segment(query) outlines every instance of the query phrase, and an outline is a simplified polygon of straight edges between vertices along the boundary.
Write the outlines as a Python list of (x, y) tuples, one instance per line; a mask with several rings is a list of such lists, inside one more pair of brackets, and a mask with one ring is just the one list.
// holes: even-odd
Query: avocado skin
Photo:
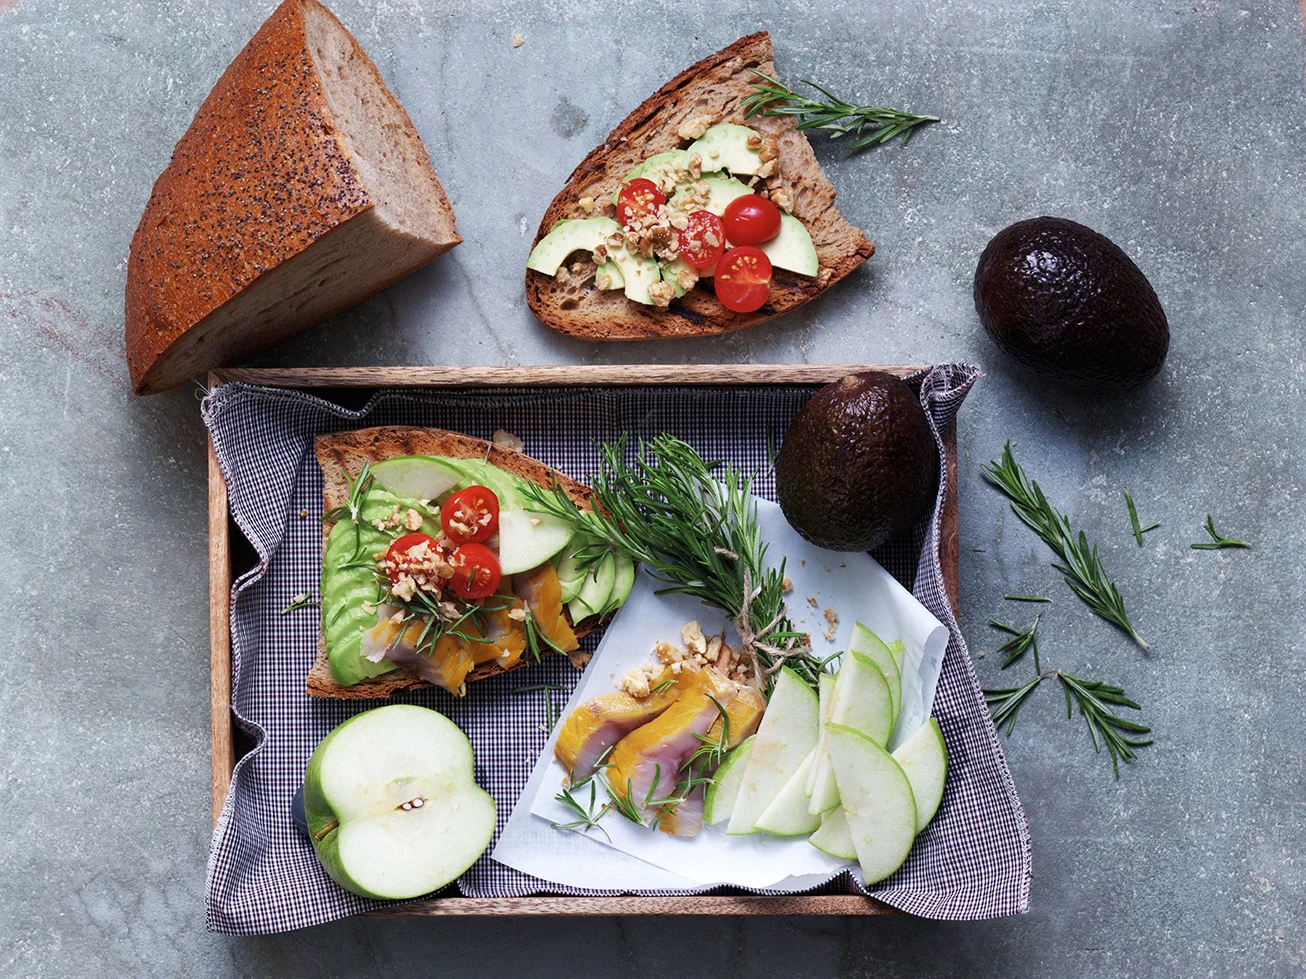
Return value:
[(924, 412), (913, 389), (901, 379), (877, 370), (848, 376), (821, 389), (801, 409), (788, 430), (776, 461), (776, 483), (780, 505), (788, 521), (800, 535), (815, 545), (837, 551), (868, 551), (909, 531), (932, 506), (938, 487), (938, 450)]
[(974, 299), (981, 321), (996, 345), (1033, 373), (1087, 391), (1122, 392), (1140, 387), (1159, 374), (1171, 339), (1166, 316), (1150, 283), (1129, 257), (1109, 238), (1083, 225), (1062, 218), (1040, 217), (1015, 223), (995, 235), (981, 254), (974, 281)]

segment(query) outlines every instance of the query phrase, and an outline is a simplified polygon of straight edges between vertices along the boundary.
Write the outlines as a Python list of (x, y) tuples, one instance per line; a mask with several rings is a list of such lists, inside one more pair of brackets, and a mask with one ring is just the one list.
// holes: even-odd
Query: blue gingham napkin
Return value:
[[(335, 725), (376, 702), (311, 700), (303, 681), (315, 658), (320, 618), (314, 608), (281, 614), (294, 595), (318, 592), (323, 480), (312, 450), (315, 434), (378, 425), (407, 424), (445, 428), (488, 439), (499, 428), (522, 437), (528, 454), (582, 480), (599, 467), (595, 440), (670, 432), (689, 441), (707, 458), (728, 459), (760, 474), (754, 492), (774, 500), (774, 482), (767, 466), (768, 448), (779, 444), (792, 417), (813, 392), (813, 387), (718, 388), (544, 388), (379, 391), (359, 410), (350, 410), (308, 393), (228, 383), (206, 398), (201, 409), (227, 482), (233, 517), (258, 554), (258, 563), (234, 582), (231, 599), (233, 713), (255, 747), (240, 760), (213, 839), (206, 889), (207, 925), (213, 931), (241, 934), (283, 932), (382, 906), (347, 893), (329, 880), (291, 821), (288, 808), (313, 748)], [(1029, 829), (944, 588), (939, 559), (943, 489), (933, 512), (909, 538), (877, 551), (876, 556), (952, 633), (934, 705), (949, 748), (949, 778), (942, 806), (901, 870), (869, 891), (880, 900), (914, 914), (951, 920), (995, 917), (1027, 911), (1031, 871)], [(411, 691), (394, 698), (438, 709), (465, 730), (475, 747), (477, 781), (496, 799), (501, 830), (545, 741), (546, 694), (513, 692), (524, 685), (558, 684), (555, 706), (564, 703), (580, 676), (561, 656), (471, 685), (461, 700), (435, 688)], [(966, 365), (942, 365), (911, 377), (937, 436), (952, 421), (979, 371)], [(462, 894), (487, 897), (594, 893), (531, 878), (483, 856), (455, 885)], [(820, 888), (822, 892), (864, 892), (846, 872)]]

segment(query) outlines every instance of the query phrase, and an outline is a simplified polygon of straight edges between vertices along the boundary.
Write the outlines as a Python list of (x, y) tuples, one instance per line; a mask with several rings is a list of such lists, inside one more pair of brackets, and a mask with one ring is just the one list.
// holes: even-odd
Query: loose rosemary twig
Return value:
[(293, 597), (289, 604), (281, 611), (283, 615), (303, 608), (314, 607), (319, 607), (321, 602), (309, 593), (302, 593)]
[(1226, 537), (1220, 534), (1214, 526), (1212, 516), (1208, 514), (1205, 526), (1208, 535), (1212, 538), (1211, 542), (1203, 542), (1191, 544), (1190, 549), (1207, 550), (1215, 550), (1227, 548), (1251, 548), (1250, 544), (1243, 541)]
[(1119, 716), (1113, 709), (1118, 706), (1141, 711), (1140, 705), (1125, 695), (1123, 688), (1100, 681), (1084, 680), (1057, 669), (1036, 675), (1031, 681), (1017, 687), (983, 691), (995, 724), (999, 729), (1006, 723), (1006, 733), (1010, 737), (1018, 711), (1030, 694), (1046, 679), (1055, 677), (1061, 682), (1066, 701), (1068, 718), (1072, 717), (1076, 705), (1085, 721), (1097, 753), (1105, 745), (1111, 758), (1115, 776), (1119, 778), (1119, 760), (1132, 761), (1137, 757), (1136, 749), (1152, 744), (1152, 739), (1138, 736), (1151, 733), (1148, 726)]
[(797, 630), (788, 618), (784, 597), (784, 563), (777, 568), (766, 565), (767, 546), (761, 539), (755, 503), (750, 500), (752, 480), (733, 465), (706, 462), (690, 445), (665, 433), (639, 445), (633, 462), (627, 462), (627, 438), (600, 445), (601, 468), (591, 481), (598, 506), (591, 510), (580, 509), (559, 485), (548, 489), (531, 484), (524, 488), (531, 508), (555, 515), (611, 549), (625, 552), (666, 585), (660, 592), (686, 594), (729, 614), (765, 678), (785, 664), (815, 688), (821, 665), (811, 654), (807, 633)]
[(1143, 546), (1143, 534), (1160, 527), (1160, 522), (1155, 522), (1145, 527), (1141, 527), (1134, 501), (1127, 487), (1123, 491), (1131, 524), (1132, 532), (1139, 547)]
[(1009, 441), (1004, 448), (1001, 461), (980, 467), (985, 479), (1007, 496), (1016, 515), (1040, 536), (1063, 562), (1052, 566), (1062, 574), (1067, 585), (1096, 614), (1120, 628), (1143, 648), (1151, 648), (1135, 630), (1128, 617), (1122, 596), (1108, 578), (1095, 546), (1090, 546), (1082, 529), (1076, 537), (1069, 524), (1068, 518), (1048, 501), (1037, 483), (1029, 479), (1021, 466), (1015, 462)]
[(1036, 673), (1041, 671), (1037, 638), (1037, 629), (1042, 615), (1036, 617), (1026, 630), (1020, 631), (991, 619), (989, 625), (1014, 637), (998, 648), (995, 652), (1008, 655), (1001, 665), (1001, 669), (1005, 670), (1020, 659), (1028, 651), (1032, 650)]
[[(576, 814), (578, 818), (568, 822), (550, 824), (554, 829), (578, 831), (584, 834), (596, 827), (611, 841), (611, 837), (598, 823), (612, 808), (610, 803), (605, 803), (596, 810), (596, 784), (592, 776), (576, 784), (565, 787), (555, 796), (555, 800)], [(588, 804), (583, 806), (573, 793), (582, 788), (587, 784), (590, 788)]]
[(743, 100), (746, 119), (758, 113), (775, 116), (793, 116), (798, 118), (798, 128), (802, 130), (816, 129), (828, 132), (832, 139), (852, 135), (851, 151), (856, 152), (900, 137), (904, 146), (917, 127), (939, 121), (937, 116), (918, 115), (895, 109), (850, 103), (838, 98), (823, 87), (809, 80), (802, 81), (825, 97), (825, 101), (801, 95), (766, 73), (753, 68), (753, 73), (764, 81), (754, 82), (752, 93)]

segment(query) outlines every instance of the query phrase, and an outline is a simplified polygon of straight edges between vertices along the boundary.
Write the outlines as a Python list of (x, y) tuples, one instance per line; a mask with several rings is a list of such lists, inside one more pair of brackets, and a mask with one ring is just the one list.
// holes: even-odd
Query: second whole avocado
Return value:
[(1166, 316), (1151, 284), (1126, 253), (1107, 237), (1081, 224), (1057, 217), (1039, 217), (1015, 223), (996, 234), (981, 254), (974, 281), (974, 299), (981, 321), (994, 343), (1033, 373), (1087, 392), (1123, 392), (1142, 386), (1159, 374), (1169, 346), (1170, 334)]
[(838, 551), (871, 550), (909, 531), (932, 507), (938, 488), (939, 470), (937, 445), (925, 414), (913, 389), (901, 379), (881, 371), (852, 374), (820, 390), (800, 411), (789, 428), (776, 461), (776, 482), (779, 500), (785, 516), (802, 537), (819, 546)]

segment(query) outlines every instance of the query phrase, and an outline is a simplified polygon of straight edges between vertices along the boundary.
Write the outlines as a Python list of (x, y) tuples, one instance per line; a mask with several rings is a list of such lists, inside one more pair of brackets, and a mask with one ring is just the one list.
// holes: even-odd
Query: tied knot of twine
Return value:
[[(783, 601), (772, 619), (760, 628), (754, 628), (752, 616), (752, 604), (761, 594), (762, 586), (753, 584), (747, 565), (742, 568), (743, 574), (743, 592), (741, 608), (734, 622), (741, 639), (742, 649), (747, 655), (752, 672), (759, 678), (773, 674), (783, 667), (787, 658), (795, 654), (798, 640), (792, 636), (785, 638), (780, 646), (767, 641), (767, 637), (785, 620), (786, 607)], [(738, 555), (728, 549), (717, 547), (715, 552), (738, 562)], [(761, 666), (758, 656), (759, 652), (766, 654), (771, 661), (769, 666)]]

